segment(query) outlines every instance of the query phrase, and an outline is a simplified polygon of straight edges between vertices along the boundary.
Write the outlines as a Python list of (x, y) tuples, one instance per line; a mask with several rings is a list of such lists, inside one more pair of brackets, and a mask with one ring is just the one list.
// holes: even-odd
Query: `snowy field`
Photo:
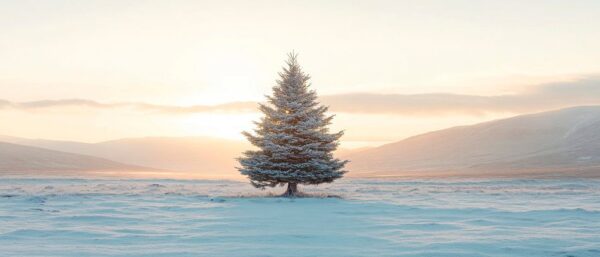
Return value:
[[(267, 198), (269, 191), (259, 191), (242, 182), (227, 181), (52, 179), (2, 178), (0, 182), (0, 256), (428, 256), (514, 256), (567, 257), (600, 256), (600, 180), (594, 180), (370, 180), (346, 179), (331, 185), (301, 188), (306, 191), (324, 198), (296, 199)], [(326, 197), (330, 193), (342, 198)]]

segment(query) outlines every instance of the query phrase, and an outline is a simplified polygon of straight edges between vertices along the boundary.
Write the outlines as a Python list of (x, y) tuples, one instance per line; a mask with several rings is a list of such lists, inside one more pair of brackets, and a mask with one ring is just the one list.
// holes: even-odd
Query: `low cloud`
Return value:
[(93, 101), (94, 100), (78, 99), (62, 99), (60, 100), (43, 100), (27, 102), (15, 103), (10, 103), (10, 107), (24, 109), (36, 109), (53, 107), (70, 106), (83, 106), (97, 108), (103, 108), (116, 107), (120, 104), (105, 104)]
[(11, 102), (4, 100), (0, 99), (0, 109), (2, 108), (11, 106)]
[[(327, 95), (320, 97), (321, 101), (330, 107), (332, 111), (350, 113), (418, 115), (465, 114), (476, 115), (493, 112), (509, 112), (518, 113), (547, 110), (571, 106), (600, 104), (600, 76), (591, 76), (577, 80), (544, 84), (537, 87), (532, 91), (520, 94), (489, 96), (450, 94), (416, 94), (412, 95), (394, 94), (355, 93), (347, 94)], [(197, 105), (187, 106), (161, 105), (133, 102), (111, 103), (103, 103), (91, 100), (83, 99), (44, 100), (27, 102), (12, 102), (0, 99), (0, 110), (9, 108), (27, 110), (60, 107), (78, 106), (103, 109), (114, 108), (128, 108), (143, 111), (170, 114), (182, 114), (221, 111), (230, 112), (256, 112), (257, 102), (234, 102), (217, 105)]]
[(526, 93), (506, 95), (488, 96), (452, 94), (417, 94), (413, 95), (391, 94), (379, 94), (361, 93), (321, 96), (322, 101), (331, 107), (331, 111), (358, 113), (381, 113), (411, 115), (434, 115), (454, 113), (478, 115), (479, 114), (494, 112), (506, 112), (519, 113), (545, 110), (582, 105), (595, 105), (600, 104), (600, 76), (592, 76), (566, 82), (558, 82), (539, 85), (532, 90)]
[(121, 108), (128, 108), (137, 110), (164, 113), (193, 113), (219, 111), (231, 111), (235, 112), (250, 111), (256, 108), (256, 102), (235, 102), (216, 105), (197, 105), (187, 106), (161, 105), (145, 103), (133, 102), (107, 103), (103, 103), (91, 100), (83, 99), (71, 99), (45, 100), (25, 102), (12, 102), (0, 99), (0, 108), (10, 108), (15, 109), (30, 110), (61, 107), (85, 107), (102, 109)]

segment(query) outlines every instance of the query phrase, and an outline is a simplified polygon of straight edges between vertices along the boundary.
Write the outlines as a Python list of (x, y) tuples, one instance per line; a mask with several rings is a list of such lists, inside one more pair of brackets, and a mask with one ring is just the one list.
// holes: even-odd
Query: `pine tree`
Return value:
[(254, 122), (257, 126), (253, 133), (243, 132), (247, 139), (259, 150), (250, 150), (243, 153), (243, 157), (237, 159), (241, 165), (238, 170), (249, 178), (253, 186), (260, 188), (288, 185), (286, 192), (283, 196), (292, 197), (298, 195), (297, 184), (312, 184), (329, 183), (343, 176), (346, 171), (342, 169), (348, 161), (342, 161), (333, 157), (333, 151), (337, 150), (339, 138), (343, 135), (343, 131), (335, 133), (329, 133), (328, 127), (334, 117), (326, 115), (328, 107), (320, 105), (317, 101), (317, 93), (313, 90), (309, 90), (309, 75), (305, 74), (298, 63), (296, 54), (291, 53), (282, 72), (278, 73), (280, 77), (273, 89), (273, 96), (267, 96), (267, 104), (260, 104), (259, 109), (264, 115), (259, 122)]

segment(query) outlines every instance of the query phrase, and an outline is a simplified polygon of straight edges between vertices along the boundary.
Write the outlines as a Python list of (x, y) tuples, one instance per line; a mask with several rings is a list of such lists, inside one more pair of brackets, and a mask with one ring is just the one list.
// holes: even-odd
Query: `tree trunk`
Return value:
[(286, 197), (295, 197), (299, 194), (298, 193), (297, 183), (288, 183), (287, 189), (285, 193), (281, 196)]

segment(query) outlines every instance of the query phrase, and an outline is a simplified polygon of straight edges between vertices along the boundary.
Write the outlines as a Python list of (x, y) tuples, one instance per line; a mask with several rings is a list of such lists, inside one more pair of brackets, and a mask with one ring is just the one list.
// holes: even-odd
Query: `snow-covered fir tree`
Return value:
[(309, 89), (309, 75), (305, 74), (298, 63), (296, 54), (291, 53), (282, 72), (278, 73), (280, 77), (273, 89), (273, 96), (267, 96), (268, 104), (260, 104), (259, 109), (264, 115), (259, 122), (254, 122), (257, 126), (253, 133), (245, 132), (243, 133), (252, 144), (259, 149), (246, 151), (238, 160), (241, 165), (238, 169), (242, 174), (247, 176), (255, 187), (260, 188), (271, 187), (288, 184), (284, 196), (292, 197), (298, 195), (298, 184), (312, 184), (329, 183), (341, 177), (346, 171), (342, 169), (348, 161), (334, 158), (333, 153), (337, 148), (339, 139), (344, 132), (330, 133), (328, 128), (334, 116), (326, 114), (328, 107), (321, 105), (317, 102), (317, 95), (315, 91)]

